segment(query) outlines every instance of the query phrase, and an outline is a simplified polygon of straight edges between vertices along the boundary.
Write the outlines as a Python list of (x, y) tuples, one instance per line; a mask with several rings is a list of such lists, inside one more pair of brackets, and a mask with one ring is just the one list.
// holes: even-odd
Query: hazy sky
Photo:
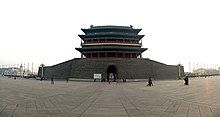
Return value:
[(35, 0), (0, 0), (0, 65), (5, 65), (25, 63), (25, 64), (33, 62), (36, 70), (38, 66), (42, 63), (46, 65), (52, 65), (66, 61), (71, 59), (80, 57), (80, 53), (74, 49), (76, 47), (80, 47), (80, 39), (77, 34), (83, 34), (80, 28), (89, 28), (90, 25), (123, 25), (127, 26), (132, 25), (136, 28), (142, 28), (140, 34), (144, 34), (143, 43), (143, 47), (148, 48), (146, 52), (142, 53), (144, 58), (148, 58), (167, 64), (175, 65), (179, 63), (183, 64), (185, 67), (185, 71), (189, 71), (189, 63), (201, 66), (202, 65), (215, 65), (219, 64), (220, 57), (219, 53), (220, 47), (220, 1), (218, 0), (107, 0)]

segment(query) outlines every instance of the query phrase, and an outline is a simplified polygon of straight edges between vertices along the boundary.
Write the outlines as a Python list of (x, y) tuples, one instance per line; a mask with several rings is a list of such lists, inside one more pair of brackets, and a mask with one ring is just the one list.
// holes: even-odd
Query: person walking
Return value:
[(147, 86), (153, 86), (153, 84), (151, 78), (152, 77), (149, 77)]
[(55, 79), (51, 78), (51, 84), (54, 84), (54, 80)]
[(67, 84), (69, 80), (69, 79), (68, 77), (66, 80)]
[(184, 79), (184, 81), (185, 83), (183, 84), (188, 85), (189, 85), (189, 79), (187, 75)]

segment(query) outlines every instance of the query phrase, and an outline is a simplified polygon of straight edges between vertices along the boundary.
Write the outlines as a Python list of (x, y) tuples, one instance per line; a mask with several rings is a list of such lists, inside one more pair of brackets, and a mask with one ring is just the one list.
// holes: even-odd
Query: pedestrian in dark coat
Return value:
[(69, 80), (69, 79), (68, 77), (66, 80), (67, 84)]
[(54, 84), (54, 80), (55, 79), (51, 78), (51, 84)]
[(149, 77), (147, 86), (153, 86), (153, 84), (151, 78), (152, 77)]
[(189, 85), (189, 80), (187, 75), (184, 79), (184, 83), (185, 85)]

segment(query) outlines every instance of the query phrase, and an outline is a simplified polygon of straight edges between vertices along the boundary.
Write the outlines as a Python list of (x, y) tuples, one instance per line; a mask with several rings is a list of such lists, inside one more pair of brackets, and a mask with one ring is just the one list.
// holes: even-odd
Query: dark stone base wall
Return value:
[[(127, 59), (87, 59), (77, 58), (52, 66), (50, 66), (44, 67), (44, 77), (48, 79), (52, 78), (61, 79), (71, 78), (82, 79), (93, 79), (93, 75), (94, 73), (98, 73), (102, 74), (102, 78), (107, 78), (107, 67), (114, 64), (117, 70), (117, 78), (120, 79), (124, 78), (129, 79), (145, 79), (149, 77), (153, 77), (153, 79), (157, 80), (174, 79), (178, 79), (178, 75), (179, 71), (180, 71), (182, 78), (184, 75), (184, 69), (182, 65), (179, 70), (179, 66), (172, 65), (168, 65), (161, 63), (148, 59), (139, 59), (141, 58)], [(41, 68), (40, 66), (38, 73), (39, 76), (41, 76)]]

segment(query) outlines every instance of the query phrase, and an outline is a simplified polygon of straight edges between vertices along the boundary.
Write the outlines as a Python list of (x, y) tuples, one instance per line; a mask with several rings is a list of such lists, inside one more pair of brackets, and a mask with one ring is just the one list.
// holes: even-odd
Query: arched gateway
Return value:
[(108, 80), (112, 81), (116, 81), (117, 79), (117, 70), (115, 66), (116, 65), (110, 65), (109, 67), (108, 65), (107, 72), (107, 81), (110, 81)]

